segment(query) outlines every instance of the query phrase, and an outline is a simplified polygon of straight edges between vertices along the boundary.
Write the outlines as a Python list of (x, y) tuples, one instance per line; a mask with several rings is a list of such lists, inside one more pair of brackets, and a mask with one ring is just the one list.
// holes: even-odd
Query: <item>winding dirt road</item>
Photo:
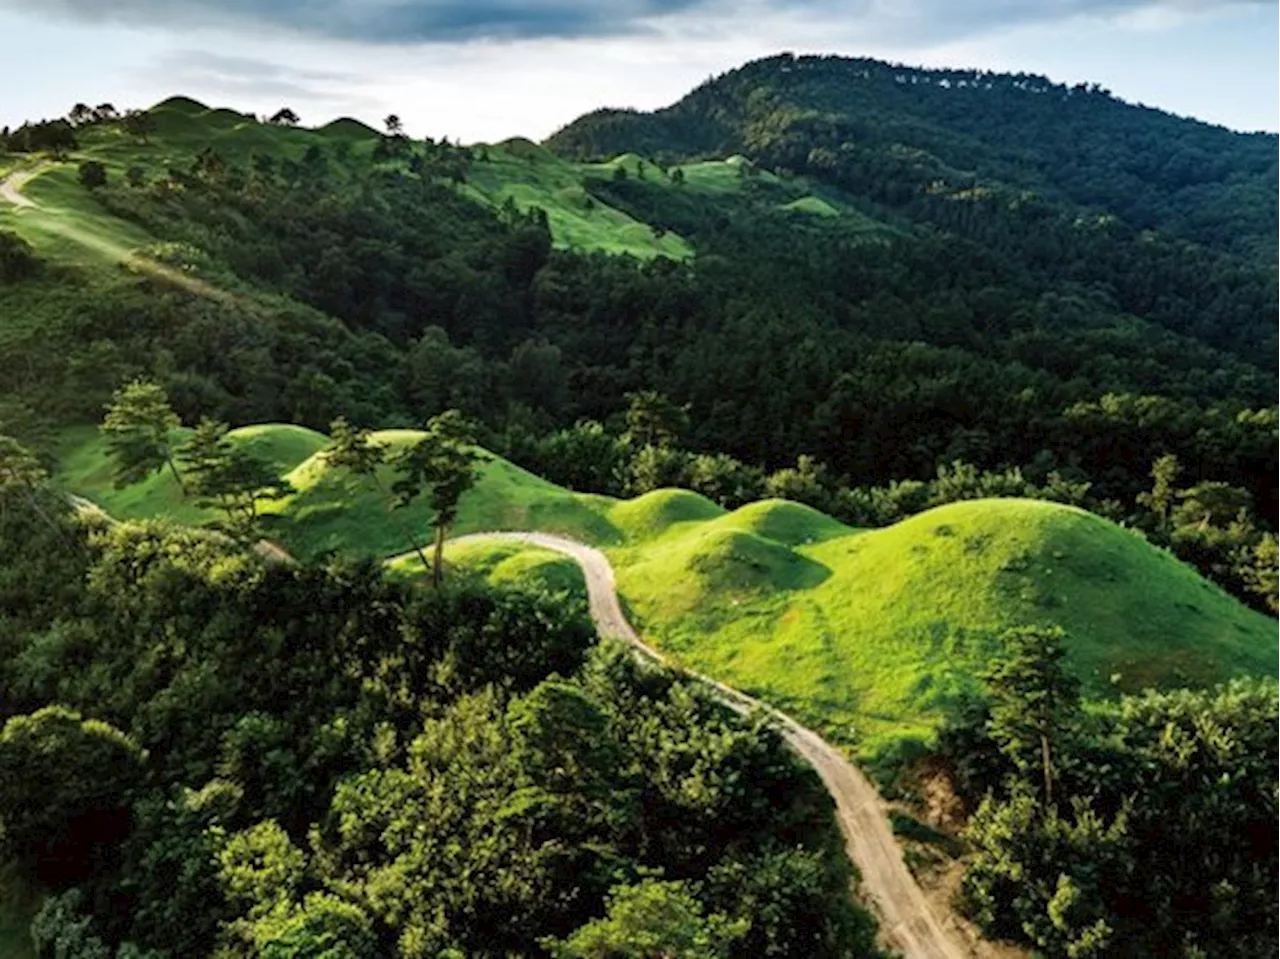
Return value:
[[(724, 703), (739, 713), (760, 709), (771, 717), (790, 746), (816, 769), (834, 801), (849, 856), (862, 875), (862, 888), (869, 894), (879, 914), (882, 942), (910, 959), (966, 959), (972, 954), (956, 929), (939, 921), (904, 862), (875, 787), (843, 754), (812, 731), (784, 714), (711, 678), (680, 670), (714, 689)], [(613, 571), (608, 559), (598, 550), (567, 538), (540, 533), (506, 532), (460, 536), (451, 542), (501, 539), (526, 543), (570, 556), (582, 568), (588, 588), (590, 614), (600, 634), (625, 641), (646, 658), (670, 666), (661, 654), (646, 644), (626, 619), (619, 604)]]
[(20, 208), (27, 207), (35, 207), (36, 204), (21, 192), (27, 183), (38, 175), (44, 169), (44, 165), (39, 165), (28, 169), (16, 171), (0, 181), (0, 199)]

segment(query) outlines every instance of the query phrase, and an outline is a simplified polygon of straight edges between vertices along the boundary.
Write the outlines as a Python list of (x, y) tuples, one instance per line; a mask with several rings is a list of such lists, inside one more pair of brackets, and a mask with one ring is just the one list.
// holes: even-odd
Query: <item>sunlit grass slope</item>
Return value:
[(632, 255), (644, 259), (662, 256), (683, 261), (693, 255), (692, 247), (679, 236), (669, 233), (660, 236), (649, 226), (589, 195), (585, 188), (578, 168), (527, 140), (514, 139), (475, 149), (481, 158), (472, 164), (465, 190), (473, 196), (497, 208), (510, 198), (522, 212), (536, 206), (546, 211), (554, 243), (559, 248)]
[(998, 634), (1012, 625), (1061, 625), (1069, 635), (1069, 664), (1092, 694), (1157, 685), (1203, 684), (1242, 674), (1274, 674), (1277, 661), (1276, 624), (1241, 605), (1167, 553), (1099, 517), (1071, 507), (1025, 500), (987, 500), (946, 505), (883, 530), (858, 532), (802, 507), (778, 501), (759, 503), (705, 522), (676, 526), (662, 539), (616, 551), (619, 587), (646, 633), (687, 664), (794, 710), (871, 753), (902, 733), (926, 734), (946, 704), (975, 685), (977, 671), (999, 651)]
[[(298, 492), (272, 508), (286, 520), (277, 527), (281, 540), (300, 557), (311, 557), (334, 549), (386, 556), (410, 551), (410, 540), (429, 541), (434, 513), (422, 500), (397, 511), (390, 509), (389, 491), (394, 478), (388, 467), (380, 477), (382, 487), (331, 468), (323, 454), (314, 455), (287, 475)], [(464, 498), (452, 534), (498, 530), (541, 530), (561, 533), (594, 542), (612, 542), (618, 535), (606, 517), (610, 499), (576, 494), (548, 482), (500, 458), (481, 450), (480, 479)], [(412, 429), (375, 432), (372, 438), (395, 452), (422, 436)]]
[(633, 153), (626, 153), (603, 162), (578, 164), (578, 169), (588, 176), (609, 179), (621, 174), (686, 194), (700, 194), (712, 199), (735, 196), (751, 192), (759, 198), (768, 197), (777, 210), (806, 217), (843, 218), (844, 226), (875, 234), (893, 232), (884, 224), (874, 220), (837, 196), (835, 191), (804, 178), (785, 179), (763, 168), (757, 167), (747, 158), (735, 155), (725, 159), (695, 161), (665, 169)]
[[(335, 550), (384, 557), (412, 550), (412, 543), (430, 541), (434, 514), (421, 500), (401, 509), (391, 510), (392, 470), (385, 468), (379, 478), (381, 486), (331, 468), (323, 452), (329, 441), (323, 434), (290, 424), (265, 424), (230, 431), (229, 440), (249, 446), (276, 466), (297, 490), (292, 496), (263, 506), (269, 532), (300, 558), (307, 559)], [(481, 478), (464, 499), (453, 533), (495, 530), (541, 530), (561, 533), (596, 543), (618, 542), (622, 535), (607, 517), (614, 500), (572, 493), (481, 449)], [(166, 517), (182, 523), (204, 523), (218, 518), (216, 512), (202, 509), (186, 498), (168, 471), (157, 472), (142, 482), (117, 490), (112, 484), (112, 469), (104, 440), (93, 428), (78, 428), (67, 432), (56, 480), (70, 492), (86, 497), (120, 519)], [(393, 453), (422, 436), (413, 430), (388, 430), (372, 434)], [(179, 444), (190, 431), (183, 428), (174, 435)]]
[[(1249, 610), (1180, 562), (1132, 532), (1077, 508), (1029, 500), (985, 500), (950, 504), (880, 530), (856, 531), (810, 508), (782, 500), (761, 501), (731, 512), (690, 491), (664, 489), (627, 501), (573, 493), (482, 450), (481, 478), (464, 499), (452, 535), (509, 529), (560, 533), (607, 549), (623, 599), (645, 635), (681, 663), (750, 691), (828, 730), (836, 738), (872, 757), (903, 736), (927, 737), (946, 706), (977, 685), (981, 669), (999, 653), (999, 634), (1016, 625), (1058, 625), (1068, 632), (1068, 664), (1091, 695), (1161, 686), (1211, 684), (1239, 674), (1274, 674), (1278, 662), (1275, 621)], [(430, 542), (433, 516), (426, 503), (390, 510), (391, 470), (381, 475), (382, 488), (329, 467), (321, 433), (270, 423), (233, 432), (234, 441), (252, 444), (286, 473), (298, 492), (272, 506), (268, 532), (303, 560), (334, 551), (397, 558), (392, 566), (408, 575), (421, 569), (411, 546)], [(93, 431), (70, 433), (58, 480), (122, 518), (164, 515), (188, 523), (212, 518), (183, 498), (165, 472), (126, 490), (113, 490), (103, 442)], [(449, 545), (448, 561), (497, 580), (536, 581), (557, 589), (581, 590), (581, 580), (566, 559), (515, 544), (468, 542)], [(416, 431), (392, 430), (373, 434), (393, 451), (417, 439)]]
[[(122, 519), (167, 517), (181, 523), (198, 524), (214, 519), (217, 513), (198, 507), (185, 496), (168, 470), (155, 473), (142, 482), (118, 489), (113, 486), (113, 470), (105, 441), (95, 428), (82, 427), (67, 431), (63, 439), (61, 459), (55, 479), (66, 489), (90, 499), (113, 516)], [(282, 473), (289, 472), (327, 445), (329, 440), (323, 434), (292, 424), (261, 424), (233, 430), (227, 436), (233, 442), (248, 447), (274, 465)], [(176, 431), (173, 438), (177, 446), (192, 432), (184, 428)]]
[[(47, 259), (81, 265), (113, 264), (156, 243), (156, 238), (129, 221), (108, 214), (77, 180), (78, 163), (91, 159), (104, 163), (110, 179), (119, 180), (130, 168), (138, 167), (148, 182), (167, 174), (170, 168), (187, 169), (198, 153), (211, 148), (228, 163), (246, 165), (255, 153), (300, 159), (311, 145), (332, 148), (342, 142), (349, 163), (370, 158), (378, 133), (353, 120), (343, 118), (317, 130), (264, 124), (252, 116), (225, 109), (212, 109), (189, 98), (173, 97), (148, 110), (156, 126), (144, 143), (115, 124), (85, 128), (78, 132), (79, 146), (66, 162), (42, 161), (40, 173), (22, 191), (40, 207), (15, 208), (0, 202), (0, 228), (17, 231)], [(0, 175), (11, 168), (34, 165), (32, 159), (11, 157), (0, 158)]]
[[(479, 576), (496, 585), (520, 585), (579, 596), (586, 596), (585, 580), (580, 568), (572, 559), (545, 549), (507, 541), (465, 541), (447, 544), (445, 554), (446, 568)], [(396, 573), (420, 577), (425, 572), (422, 563), (414, 553), (392, 559), (387, 566)]]

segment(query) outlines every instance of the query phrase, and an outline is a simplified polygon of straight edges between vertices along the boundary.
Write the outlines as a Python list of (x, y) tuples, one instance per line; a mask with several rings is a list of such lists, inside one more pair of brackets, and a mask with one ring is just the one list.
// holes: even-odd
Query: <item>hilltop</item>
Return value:
[(588, 114), (553, 135), (546, 145), (562, 155), (584, 158), (634, 152), (675, 163), (691, 157), (745, 154), (772, 168), (782, 167), (851, 189), (898, 208), (925, 184), (934, 195), (956, 197), (973, 188), (1015, 198), (1022, 193), (1088, 210), (1105, 210), (1137, 229), (1161, 229), (1220, 251), (1246, 252), (1270, 260), (1277, 217), (1275, 134), (1242, 134), (1119, 100), (1097, 84), (1064, 85), (1036, 74), (950, 69), (925, 69), (871, 59), (784, 54), (751, 62), (703, 84), (673, 105), (650, 113), (606, 109)]
[[(497, 530), (530, 530), (563, 534), (606, 548), (626, 607), (646, 636), (676, 660), (793, 712), (872, 760), (894, 751), (906, 737), (928, 740), (935, 723), (963, 694), (977, 692), (979, 671), (998, 653), (1000, 633), (1013, 626), (1059, 625), (1069, 634), (1069, 665), (1092, 697), (1156, 687), (1209, 686), (1239, 675), (1271, 675), (1278, 655), (1274, 621), (1249, 610), (1168, 553), (1096, 515), (1061, 504), (1011, 499), (975, 500), (938, 507), (881, 530), (856, 530), (804, 505), (774, 498), (728, 511), (694, 492), (664, 489), (629, 500), (574, 493), (482, 450), (480, 482), (463, 499), (454, 535)], [(279, 423), (238, 429), (229, 436), (269, 457), (298, 491), (271, 507), (268, 530), (301, 559), (336, 552), (385, 557), (404, 574), (420, 571), (409, 539), (428, 540), (432, 514), (422, 503), (394, 513), (372, 485), (331, 470), (323, 454), (324, 435)], [(103, 444), (97, 436), (70, 435), (59, 482), (123, 518), (164, 517), (195, 522), (212, 519), (184, 502), (167, 472), (126, 490), (111, 490)], [(518, 580), (581, 592), (582, 580), (573, 563), (544, 551), (510, 544), (468, 543), (449, 548), (449, 561), (497, 581)], [(374, 440), (396, 449), (422, 434), (398, 429), (373, 434)]]

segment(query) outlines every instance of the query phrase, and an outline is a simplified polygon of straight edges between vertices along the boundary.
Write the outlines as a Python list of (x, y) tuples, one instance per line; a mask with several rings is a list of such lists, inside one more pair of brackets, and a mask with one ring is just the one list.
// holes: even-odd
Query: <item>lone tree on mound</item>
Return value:
[(403, 450), (395, 457), (394, 465), (402, 477), (392, 485), (400, 507), (406, 506), (425, 492), (435, 513), (435, 544), (432, 568), (433, 584), (439, 588), (443, 578), (443, 549), (448, 530), (456, 518), (461, 497), (478, 480), (477, 455), (473, 450), (474, 433), (470, 422), (457, 410), (448, 410), (432, 418), (427, 425), (425, 436), (415, 444)]
[(154, 381), (136, 379), (116, 391), (106, 409), (106, 416), (99, 430), (106, 436), (108, 449), (115, 465), (114, 481), (117, 488), (141, 481), (152, 473), (168, 467), (185, 497), (187, 493), (186, 483), (176, 464), (171, 435), (181, 424), (163, 387)]
[(283, 498), (294, 491), (292, 485), (280, 476), (269, 462), (241, 446), (233, 445), (227, 438), (228, 425), (206, 418), (201, 421), (191, 438), (179, 453), (191, 480), (191, 488), (201, 504), (217, 508), (223, 511), (233, 529), (246, 536), (252, 535), (256, 530), (259, 502)]
[(990, 698), (990, 717), (988, 729), (993, 739), (1024, 775), (1031, 775), (1036, 763), (1037, 750), (1043, 777), (1045, 806), (1051, 806), (1053, 781), (1051, 743), (1062, 738), (1074, 725), (1079, 708), (1078, 682), (1064, 671), (1062, 661), (1065, 655), (1062, 629), (1027, 627), (1007, 631), (1002, 638), (1007, 653), (983, 675)]
[(88, 189), (94, 189), (105, 187), (108, 181), (106, 167), (100, 161), (86, 161), (81, 163), (78, 169), (78, 178), (80, 183)]
[[(370, 483), (386, 501), (391, 502), (390, 494), (377, 471), (387, 462), (387, 446), (373, 441), (369, 430), (352, 426), (345, 418), (339, 417), (330, 425), (331, 445), (325, 452), (325, 458), (331, 467), (345, 471)], [(425, 570), (431, 565), (420, 543), (407, 527), (401, 524), (401, 529), (413, 551), (417, 554)]]
[(299, 124), (299, 117), (292, 109), (285, 107), (271, 116), (269, 122), (276, 125), (293, 126)]

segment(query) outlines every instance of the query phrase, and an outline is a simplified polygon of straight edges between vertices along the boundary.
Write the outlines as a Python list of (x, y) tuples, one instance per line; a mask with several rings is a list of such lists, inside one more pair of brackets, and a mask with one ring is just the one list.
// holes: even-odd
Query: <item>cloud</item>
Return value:
[(367, 79), (355, 73), (325, 69), (301, 68), (259, 59), (192, 49), (169, 52), (157, 60), (152, 69), (156, 78), (183, 90), (199, 90), (233, 95), (246, 94), (301, 100), (329, 101), (337, 94), (349, 94), (352, 87), (363, 85)]
[(58, 15), (83, 21), (167, 28), (201, 26), (259, 26), (325, 38), (376, 44), (454, 43), (468, 41), (651, 35), (661, 26), (678, 26), (681, 20), (718, 22), (724, 30), (748, 24), (758, 16), (821, 18), (843, 31), (883, 40), (940, 42), (1023, 24), (1050, 22), (1082, 16), (1120, 16), (1140, 11), (1164, 11), (1176, 16), (1220, 7), (1262, 4), (1270, 0), (959, 0), (625, 0), (44, 0), (36, 9), (26, 0), (0, 0), (0, 6), (35, 15)]

